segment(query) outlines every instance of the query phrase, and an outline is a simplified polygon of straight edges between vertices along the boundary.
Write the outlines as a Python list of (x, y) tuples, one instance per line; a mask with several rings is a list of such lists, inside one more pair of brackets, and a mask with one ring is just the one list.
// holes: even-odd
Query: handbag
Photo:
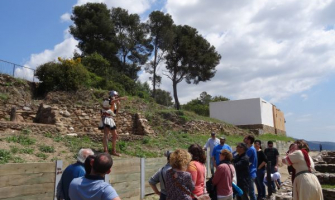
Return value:
[(211, 177), (206, 183), (206, 188), (208, 193), (211, 200), (217, 200), (217, 193), (216, 186), (213, 185), (212, 181), (213, 177)]

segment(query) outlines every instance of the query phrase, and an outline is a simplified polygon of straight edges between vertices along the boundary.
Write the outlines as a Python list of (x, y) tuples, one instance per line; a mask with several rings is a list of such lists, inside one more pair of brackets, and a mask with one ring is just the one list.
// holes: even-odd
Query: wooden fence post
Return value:
[(57, 200), (56, 193), (57, 195), (57, 186), (62, 176), (63, 170), (62, 172), (63, 162), (62, 160), (57, 160), (56, 163), (55, 169), (56, 167), (55, 174), (55, 185), (54, 196), (54, 200)]

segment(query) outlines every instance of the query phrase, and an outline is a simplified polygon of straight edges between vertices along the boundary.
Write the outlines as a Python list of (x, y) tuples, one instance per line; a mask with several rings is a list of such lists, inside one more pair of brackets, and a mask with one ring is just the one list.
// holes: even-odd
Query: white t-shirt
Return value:
[(220, 144), (220, 140), (218, 138), (214, 138), (216, 139), (209, 138), (204, 147), (204, 148), (208, 149), (206, 148), (210, 147), (210, 155), (212, 155), (212, 150), (213, 152), (214, 147)]
[[(271, 174), (271, 181), (273, 181), (280, 180), (281, 176), (279, 172), (274, 172), (276, 173)], [(267, 182), (267, 174), (265, 174), (264, 178), (264, 182)]]

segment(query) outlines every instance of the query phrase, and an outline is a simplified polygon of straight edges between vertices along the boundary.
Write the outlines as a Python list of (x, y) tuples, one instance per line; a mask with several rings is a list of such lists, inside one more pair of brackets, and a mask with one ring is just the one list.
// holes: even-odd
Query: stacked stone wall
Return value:
[(58, 131), (55, 125), (40, 124), (34, 123), (21, 123), (4, 121), (0, 121), (0, 131), (2, 132), (8, 130), (14, 130), (21, 131), (27, 129), (31, 130), (34, 133), (40, 134), (48, 132), (51, 133), (57, 133)]

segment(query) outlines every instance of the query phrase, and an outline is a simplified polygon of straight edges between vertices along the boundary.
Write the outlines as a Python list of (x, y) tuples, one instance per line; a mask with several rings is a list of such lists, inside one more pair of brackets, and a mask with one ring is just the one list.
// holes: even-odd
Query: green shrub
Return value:
[(36, 140), (28, 137), (29, 136), (20, 135), (18, 136), (9, 136), (5, 138), (7, 139), (5, 139), (8, 143), (13, 142), (18, 143), (22, 145), (31, 145), (35, 144)]
[(150, 137), (144, 137), (142, 141), (142, 144), (148, 144), (150, 141)]
[(15, 154), (19, 152), (19, 148), (15, 146), (10, 146), (10, 152), (14, 154)]
[(103, 57), (103, 56), (95, 52), (94, 53), (86, 56), (82, 58), (82, 63), (90, 72), (107, 79), (107, 76), (111, 73), (109, 72), (111, 67), (109, 61), (104, 58)]
[(50, 132), (46, 132), (45, 134), (44, 132), (44, 136), (49, 138), (53, 138), (53, 136)]
[(90, 79), (89, 81), (90, 76), (88, 70), (80, 63), (80, 59), (72, 60), (63, 60), (59, 58), (60, 63), (52, 62), (46, 63), (38, 67), (36, 71), (36, 75), (41, 82), (39, 86), (40, 92), (47, 92), (56, 90), (69, 91), (75, 91), (84, 86), (88, 86)]
[(48, 156), (45, 154), (40, 152), (41, 153), (37, 153), (36, 156), (43, 159), (43, 160), (47, 160), (46, 159)]
[(19, 152), (23, 154), (33, 154), (34, 150), (35, 149), (29, 148), (22, 148), (24, 149), (20, 149)]
[(41, 145), (39, 148), (40, 151), (46, 153), (51, 153), (55, 152), (54, 147), (53, 146)]
[(24, 163), (25, 162), (22, 158), (18, 157), (14, 157), (13, 160), (14, 163)]
[(62, 134), (57, 134), (54, 138), (53, 136), (53, 140), (56, 142), (59, 142), (63, 140), (64, 138), (60, 135)]
[(0, 99), (5, 101), (9, 99), (8, 95), (3, 93), (0, 93)]
[(2, 149), (0, 149), (0, 164), (4, 164), (8, 162), (11, 158), (11, 153), (9, 151)]
[(127, 143), (124, 141), (118, 141), (117, 145), (118, 145), (120, 151), (125, 151), (127, 147)]
[(23, 134), (27, 135), (31, 133), (31, 130), (29, 129), (24, 129), (20, 132)]

